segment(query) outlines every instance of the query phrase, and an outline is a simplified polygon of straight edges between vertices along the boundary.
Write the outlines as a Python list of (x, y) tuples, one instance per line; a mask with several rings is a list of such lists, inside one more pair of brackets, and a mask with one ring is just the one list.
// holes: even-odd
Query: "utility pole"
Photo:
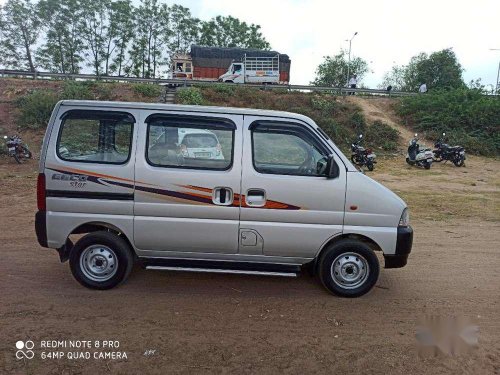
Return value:
[(349, 87), (350, 66), (351, 62), (351, 53), (352, 41), (354, 38), (358, 33), (359, 32), (355, 32), (351, 39), (349, 41), (349, 47), (348, 62), (347, 73), (346, 86)]

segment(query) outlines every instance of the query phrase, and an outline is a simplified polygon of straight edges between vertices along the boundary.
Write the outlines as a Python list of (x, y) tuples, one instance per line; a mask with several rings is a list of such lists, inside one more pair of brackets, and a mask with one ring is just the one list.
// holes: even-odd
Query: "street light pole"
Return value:
[(347, 81), (347, 88), (349, 85), (349, 79), (350, 71), (351, 57), (351, 53), (352, 41), (354, 38), (358, 33), (359, 32), (355, 32), (351, 39), (349, 41), (349, 46), (348, 63), (347, 74), (347, 78), (346, 83)]
[[(498, 67), (496, 83), (495, 92), (497, 95), (500, 94), (500, 84), (499, 80), (500, 76), (500, 60), (499, 63)], [(492, 51), (500, 51), (500, 49), (489, 49)]]
[(496, 89), (496, 91), (495, 89), (496, 94), (500, 94), (500, 88), (499, 84), (500, 85), (499, 81), (500, 75), (500, 60), (499, 62), (497, 74)]

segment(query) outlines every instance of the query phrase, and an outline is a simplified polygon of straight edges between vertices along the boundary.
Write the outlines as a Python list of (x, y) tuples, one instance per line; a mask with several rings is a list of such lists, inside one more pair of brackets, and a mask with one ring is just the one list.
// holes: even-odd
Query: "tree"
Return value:
[(191, 16), (190, 9), (179, 5), (175, 4), (170, 9), (170, 26), (172, 33), (168, 44), (169, 50), (173, 53), (187, 53), (191, 45), (192, 44), (197, 42), (199, 38), (200, 28), (200, 20)]
[[(119, 75), (121, 75), (127, 47), (133, 35), (133, 22), (132, 15), (133, 9), (130, 0), (119, 0), (111, 3), (108, 9), (108, 27), (105, 36), (106, 45), (105, 60), (105, 74), (108, 75), (110, 71), (115, 72)], [(114, 52), (116, 56), (113, 58)]]
[(80, 22), (80, 30), (86, 51), (85, 56), (88, 61), (88, 65), (93, 68), (95, 75), (99, 76), (103, 73), (102, 64), (105, 60), (106, 56), (106, 44), (105, 35), (108, 27), (107, 12), (108, 4), (107, 0), (94, 0), (92, 1), (80, 0), (79, 3), (81, 9)]
[(323, 86), (344, 87), (347, 83), (347, 77), (348, 65), (350, 74), (356, 74), (359, 83), (368, 71), (369, 71), (367, 62), (359, 57), (352, 58), (349, 66), (349, 61), (345, 59), (346, 51), (341, 50), (338, 54), (332, 57), (330, 56), (325, 56), (323, 62), (318, 67), (316, 71), (316, 79), (310, 84), (317, 86)]
[(390, 72), (385, 73), (382, 83), (379, 86), (380, 89), (385, 89), (389, 86), (392, 86), (392, 89), (398, 91), (405, 91), (405, 76), (404, 78), (405, 70), (405, 66), (396, 65), (392, 67)]
[(83, 60), (83, 42), (79, 30), (79, 14), (80, 8), (77, 0), (41, 0), (38, 4), (41, 19), (46, 28), (45, 42), (38, 51), (37, 57), (42, 67), (51, 71), (56, 72), (72, 74), (77, 74), (80, 70), (80, 65)]
[(140, 6), (135, 9), (134, 16), (135, 27), (134, 32), (133, 46), (130, 52), (130, 56), (132, 61), (131, 65), (127, 70), (130, 74), (146, 78), (153, 78), (157, 75), (159, 66), (166, 62), (162, 59), (165, 45), (171, 36), (171, 31), (169, 27), (169, 10), (166, 4), (158, 4), (158, 0), (142, 0)]
[(0, 18), (0, 28), (2, 36), (0, 43), (0, 62), (7, 67), (18, 69), (27, 69), (32, 72), (35, 72), (36, 66), (34, 59), (34, 51), (41, 28), (41, 23), (35, 4), (28, 0), (8, 0), (2, 10), (2, 14)]
[(385, 74), (381, 87), (385, 87), (390, 84), (396, 89), (403, 91), (417, 91), (421, 84), (425, 82), (429, 89), (440, 89), (461, 88), (465, 86), (462, 76), (462, 68), (454, 52), (450, 49), (445, 49), (428, 55), (425, 53), (421, 53), (411, 58), (407, 65), (398, 66), (394, 66), (391, 71)]
[(199, 44), (207, 46), (232, 47), (251, 48), (270, 50), (270, 45), (263, 36), (260, 30), (260, 25), (249, 24), (231, 16), (218, 16), (207, 22), (202, 22)]
[(423, 59), (417, 62), (416, 67), (416, 78), (422, 83), (426, 83), (429, 88), (440, 88), (445, 89), (456, 88), (460, 88), (465, 86), (462, 76), (463, 70), (453, 50), (451, 48), (432, 53), (427, 59)]

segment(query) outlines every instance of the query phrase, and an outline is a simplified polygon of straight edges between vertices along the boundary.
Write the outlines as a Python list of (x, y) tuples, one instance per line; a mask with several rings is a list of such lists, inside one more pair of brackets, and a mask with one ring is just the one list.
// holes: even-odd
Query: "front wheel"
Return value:
[(373, 171), (374, 169), (374, 163), (370, 160), (368, 161), (367, 161), (366, 165), (369, 171)]
[(380, 269), (378, 260), (375, 254), (368, 246), (361, 242), (353, 240), (343, 240), (331, 246), (324, 252), (319, 261), (319, 276), (324, 286), (333, 294), (344, 297), (357, 297), (365, 294), (372, 289), (378, 279)]
[(429, 162), (424, 162), (424, 163), (423, 165), (426, 170), (427, 168), (427, 170), (431, 168), (431, 163)]
[(453, 162), (455, 166), (460, 167), (464, 165), (464, 160), (465, 160), (463, 156), (459, 156), (459, 157), (454, 158)]
[(79, 283), (88, 288), (93, 289), (111, 289), (126, 280), (132, 269), (133, 263), (132, 251), (126, 241), (122, 237), (110, 232), (100, 231), (87, 234), (78, 241), (71, 250), (69, 261), (72, 274)]

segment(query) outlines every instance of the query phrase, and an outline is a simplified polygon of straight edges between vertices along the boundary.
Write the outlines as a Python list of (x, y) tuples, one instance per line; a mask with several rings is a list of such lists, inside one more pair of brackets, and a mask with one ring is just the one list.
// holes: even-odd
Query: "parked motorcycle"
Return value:
[(408, 164), (423, 167), (426, 169), (430, 169), (433, 161), (433, 153), (430, 148), (420, 149), (418, 134), (415, 134), (414, 138), (409, 141), (408, 152), (406, 157), (406, 161)]
[(464, 148), (460, 146), (449, 146), (445, 141), (446, 133), (442, 133), (442, 138), (439, 138), (435, 143), (435, 148), (433, 151), (433, 158), (435, 162), (448, 161), (452, 161), (455, 166), (460, 167), (464, 165), (466, 157)]
[(351, 157), (351, 161), (355, 164), (359, 166), (366, 166), (369, 171), (373, 171), (375, 162), (377, 164), (376, 156), (370, 148), (365, 149), (364, 147), (360, 146), (360, 144), (363, 138), (363, 134), (360, 134), (358, 140), (351, 144), (351, 150), (352, 152)]
[(8, 151), (9, 156), (14, 157), (17, 163), (21, 164), (27, 159), (32, 159), (32, 154), (28, 147), (17, 134), (9, 137), (4, 135), (4, 140), (5, 140)]

